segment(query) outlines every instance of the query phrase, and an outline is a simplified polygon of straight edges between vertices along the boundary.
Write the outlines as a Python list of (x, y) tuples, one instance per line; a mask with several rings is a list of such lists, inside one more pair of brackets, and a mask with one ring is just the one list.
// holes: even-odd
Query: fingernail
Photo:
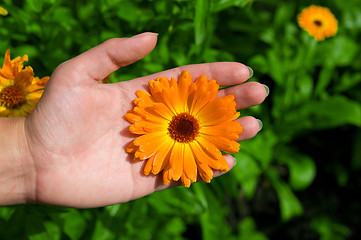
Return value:
[(268, 86), (264, 84), (262, 84), (264, 87), (266, 91), (266, 98), (268, 96), (270, 91)]
[(140, 37), (144, 35), (149, 35), (147, 34), (152, 35), (158, 36), (159, 34), (158, 33), (148, 32), (143, 32), (145, 33), (141, 33), (133, 36), (130, 38), (135, 38)]
[(235, 159), (232, 155), (232, 157), (234, 161), (234, 167), (237, 163), (236, 157)]
[(259, 130), (257, 131), (261, 131), (261, 130), (263, 127), (263, 122), (259, 119), (257, 119), (259, 126)]
[(253, 75), (253, 69), (251, 67), (247, 66), (247, 67), (249, 71), (249, 77), (250, 79)]

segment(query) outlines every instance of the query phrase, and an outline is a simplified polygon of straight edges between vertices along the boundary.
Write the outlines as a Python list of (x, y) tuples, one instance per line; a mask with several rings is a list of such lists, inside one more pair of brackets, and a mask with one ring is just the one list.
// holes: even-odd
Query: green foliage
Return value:
[[(187, 1), (145, 0), (82, 0), (74, 1), (37, 0), (17, 1), (5, 0), (0, 3), (9, 12), (9, 16), (0, 16), (0, 62), (7, 48), (11, 50), (11, 56), (29, 55), (29, 62), (38, 77), (49, 76), (60, 63), (110, 38), (131, 36), (146, 31), (159, 32), (158, 44), (152, 53), (138, 63), (121, 69), (111, 75), (111, 82), (123, 81), (187, 64), (218, 61), (238, 61), (252, 67), (255, 73), (251, 80), (267, 84), (271, 90), (270, 95), (262, 105), (241, 111), (242, 115), (252, 115), (262, 120), (264, 124), (263, 130), (253, 139), (242, 142), (240, 152), (234, 155), (238, 162), (229, 174), (213, 180), (211, 184), (198, 183), (187, 189), (181, 187), (156, 193), (150, 196), (127, 203), (95, 209), (82, 210), (36, 205), (0, 207), (0, 239), (202, 239), (239, 239), (262, 240), (270, 238), (281, 239), (277, 234), (277, 228), (304, 218), (307, 220), (307, 230), (316, 237), (310, 239), (345, 239), (357, 236), (355, 224), (360, 221), (360, 217), (346, 218), (325, 214), (329, 209), (322, 204), (329, 200), (323, 195), (321, 203), (308, 204), (310, 199), (329, 188), (348, 189), (359, 182), (353, 176), (358, 176), (361, 170), (361, 65), (360, 50), (361, 10), (358, 0), (347, 1), (339, 0), (326, 1), (206, 0)], [(336, 36), (317, 42), (297, 25), (297, 13), (311, 4), (319, 4), (330, 8), (338, 20), (340, 27)], [(342, 147), (340, 142), (334, 149), (330, 147), (336, 139), (343, 139), (347, 146)], [(286, 239), (299, 239), (287, 231), (282, 231)], [(326, 186), (317, 185), (324, 177), (328, 178)], [(261, 217), (271, 211), (272, 221)], [(317, 136), (327, 133), (321, 142)], [(342, 197), (337, 193), (333, 193), (332, 197)]]

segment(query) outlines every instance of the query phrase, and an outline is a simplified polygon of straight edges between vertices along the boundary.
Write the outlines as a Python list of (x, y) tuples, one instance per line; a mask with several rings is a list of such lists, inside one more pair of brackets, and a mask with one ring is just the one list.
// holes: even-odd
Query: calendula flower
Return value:
[(32, 68), (28, 66), (23, 69), (23, 62), (28, 60), (28, 56), (18, 57), (12, 60), (10, 58), (10, 50), (7, 50), (5, 56), (3, 65), (0, 69), (0, 117), (21, 117), (29, 115), (32, 111), (39, 100), (43, 92), (43, 89), (47, 83), (49, 77), (45, 77), (40, 79), (38, 77), (34, 77), (34, 73)]
[(338, 28), (338, 21), (328, 8), (312, 5), (302, 10), (302, 11), (298, 16), (298, 23), (301, 28), (307, 31), (309, 35), (313, 36), (317, 41), (321, 41), (328, 37), (334, 36), (337, 32)]
[(8, 16), (8, 11), (2, 7), (0, 5), (0, 15), (6, 16), (7, 14)]
[(202, 75), (193, 82), (189, 71), (184, 71), (179, 75), (178, 82), (172, 77), (170, 81), (165, 77), (160, 77), (148, 83), (150, 93), (141, 89), (136, 92), (137, 97), (134, 101), (135, 105), (134, 109), (128, 112), (124, 117), (132, 124), (129, 129), (132, 133), (140, 135), (127, 148), (127, 153), (134, 153), (134, 161), (140, 161), (147, 160), (144, 169), (144, 175), (163, 173), (163, 181), (166, 185), (173, 181), (181, 180), (184, 186), (189, 187), (192, 182), (196, 182), (198, 174), (205, 182), (209, 182), (213, 177), (212, 169), (228, 171), (229, 167), (221, 152), (236, 153), (239, 149), (239, 145), (236, 141), (243, 130), (241, 126), (236, 120), (240, 114), (235, 110), (236, 105), (233, 94), (216, 98), (219, 87), (215, 80), (207, 81), (206, 76)]

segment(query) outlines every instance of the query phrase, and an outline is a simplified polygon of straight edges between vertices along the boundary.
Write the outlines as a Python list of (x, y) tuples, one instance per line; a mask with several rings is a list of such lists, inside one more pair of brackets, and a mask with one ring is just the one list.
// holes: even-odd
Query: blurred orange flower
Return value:
[(298, 16), (298, 23), (301, 28), (307, 31), (309, 35), (313, 36), (317, 41), (321, 41), (328, 37), (334, 36), (337, 32), (338, 28), (338, 21), (328, 8), (319, 6), (312, 5), (302, 10), (302, 11)]
[(6, 16), (7, 14), (8, 16), (8, 11), (2, 7), (0, 5), (0, 15)]
[(216, 98), (219, 87), (215, 80), (207, 81), (206, 76), (202, 75), (193, 82), (189, 71), (183, 71), (177, 81), (172, 77), (170, 81), (165, 77), (160, 77), (148, 83), (150, 94), (143, 90), (138, 90), (136, 94), (138, 98), (134, 100), (135, 105), (134, 109), (128, 112), (124, 117), (132, 124), (129, 129), (132, 133), (141, 135), (127, 147), (127, 153), (134, 153), (134, 161), (140, 161), (147, 160), (144, 169), (144, 175), (151, 173), (155, 175), (163, 171), (163, 181), (166, 185), (173, 181), (181, 180), (184, 186), (189, 187), (192, 182), (196, 182), (198, 173), (205, 182), (210, 182), (213, 177), (212, 169), (228, 171), (229, 167), (221, 152), (236, 153), (239, 149), (239, 145), (236, 141), (242, 132), (242, 126), (234, 120), (238, 118), (239, 114), (235, 108), (236, 104), (232, 95)]
[(17, 57), (12, 60), (10, 58), (10, 50), (7, 50), (5, 56), (3, 65), (0, 69), (0, 117), (23, 117), (29, 115), (32, 111), (39, 100), (43, 92), (43, 89), (50, 77), (45, 77), (41, 79), (34, 77), (34, 73), (32, 68), (28, 66), (23, 69), (23, 62), (28, 60), (27, 54), (22, 57)]

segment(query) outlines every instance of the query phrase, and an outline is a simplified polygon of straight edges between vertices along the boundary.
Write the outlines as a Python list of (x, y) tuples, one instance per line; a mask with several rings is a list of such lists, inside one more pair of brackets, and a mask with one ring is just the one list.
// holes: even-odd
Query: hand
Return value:
[[(177, 184), (163, 185), (161, 176), (145, 176), (142, 172), (143, 162), (133, 162), (133, 156), (126, 153), (125, 148), (135, 137), (128, 130), (130, 123), (124, 119), (124, 115), (133, 107), (132, 102), (138, 89), (146, 89), (147, 82), (159, 76), (178, 76), (182, 69), (188, 70), (194, 79), (200, 75), (205, 75), (210, 79), (216, 79), (219, 85), (237, 85), (218, 92), (220, 96), (234, 93), (238, 109), (246, 108), (261, 103), (267, 95), (265, 89), (261, 84), (254, 82), (243, 83), (248, 79), (250, 74), (247, 67), (239, 63), (215, 63), (192, 65), (177, 68), (129, 81), (110, 84), (98, 84), (99, 80), (103, 79), (120, 67), (128, 65), (146, 56), (156, 46), (157, 36), (151, 33), (144, 33), (130, 38), (111, 39), (60, 65), (53, 73), (41, 99), (31, 115), (25, 119), (25, 131), (33, 168), (29, 185), (31, 189), (28, 199), (33, 202), (84, 208), (103, 206), (124, 202), (141, 197), (162, 189), (168, 188)], [(239, 136), (241, 141), (255, 136), (259, 129), (259, 125), (256, 119), (252, 117), (243, 117), (238, 120), (244, 128), (244, 132)], [(234, 159), (229, 155), (225, 157), (231, 169), (234, 164)], [(224, 172), (215, 172), (216, 177)]]

